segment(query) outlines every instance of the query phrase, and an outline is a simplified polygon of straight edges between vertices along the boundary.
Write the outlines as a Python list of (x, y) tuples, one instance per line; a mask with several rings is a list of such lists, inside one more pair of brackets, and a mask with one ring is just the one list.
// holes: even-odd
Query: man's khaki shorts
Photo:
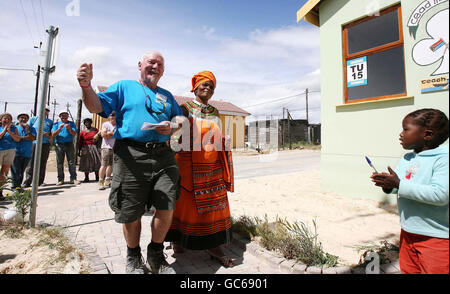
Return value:
[(101, 151), (101, 166), (112, 166), (113, 164), (113, 155), (114, 153), (112, 149), (106, 148), (102, 148)]
[(113, 176), (109, 198), (109, 204), (111, 208), (115, 213), (115, 220), (119, 223), (130, 223), (136, 221), (147, 211), (153, 206), (158, 210), (174, 210), (176, 202), (180, 194), (180, 175), (175, 158), (175, 154), (169, 146), (155, 148), (147, 152), (143, 152), (125, 144), (120, 140), (116, 140), (114, 148)]
[(0, 166), (2, 165), (6, 165), (10, 166), (13, 164), (15, 156), (15, 149), (9, 149), (7, 150), (0, 150)]

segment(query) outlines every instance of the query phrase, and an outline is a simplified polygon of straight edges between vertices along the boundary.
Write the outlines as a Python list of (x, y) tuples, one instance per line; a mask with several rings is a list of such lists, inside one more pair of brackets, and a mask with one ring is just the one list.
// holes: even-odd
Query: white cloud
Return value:
[(83, 63), (92, 63), (98, 65), (100, 65), (108, 61), (111, 62), (115, 58), (111, 54), (111, 48), (103, 46), (91, 46), (75, 51), (72, 55), (68, 57), (68, 65), (80, 65)]
[(248, 38), (244, 40), (227, 40), (224, 45), (222, 52), (223, 54), (233, 56), (239, 58), (246, 58), (254, 60), (266, 61), (276, 61), (281, 62), (285, 65), (296, 66), (310, 66), (317, 65), (320, 59), (320, 53), (318, 49), (320, 44), (320, 40), (318, 30), (314, 28), (307, 28), (299, 26), (275, 29), (265, 32), (260, 30), (256, 30), (250, 33)]
[[(164, 56), (166, 63), (166, 71), (160, 82), (161, 86), (169, 90), (175, 95), (191, 96), (191, 75), (203, 70), (211, 70), (217, 77), (218, 85), (213, 99), (229, 101), (247, 110), (253, 114), (280, 114), (284, 105), (292, 109), (298, 109), (304, 106), (303, 98), (296, 98), (278, 103), (269, 103), (260, 107), (245, 108), (245, 106), (303, 93), (305, 88), (320, 89), (319, 31), (313, 27), (299, 25), (269, 29), (257, 29), (250, 32), (244, 38), (226, 35), (227, 31), (209, 25), (185, 26), (180, 29), (167, 31), (163, 24), (157, 33), (145, 27), (136, 27), (131, 23), (119, 23), (110, 19), (92, 18), (95, 22), (88, 26), (80, 17), (66, 17), (62, 15), (58, 18), (60, 22), (60, 44), (55, 73), (51, 74), (52, 94), (63, 105), (68, 102), (73, 105), (72, 112), (76, 111), (75, 105), (81, 94), (76, 78), (76, 71), (82, 62), (94, 63), (94, 76), (93, 85), (109, 85), (121, 79), (138, 79), (137, 63), (142, 54), (151, 49), (159, 50)], [(25, 26), (21, 25), (21, 29), (13, 27), (15, 33), (0, 32), (0, 65), (20, 67), (35, 68), (37, 58)], [(35, 77), (30, 73), (8, 73), (8, 79), (1, 70), (0, 89), (3, 97), (15, 101), (25, 98), (34, 100)], [(15, 16), (8, 16), (8, 22), (24, 21), (20, 9)], [(310, 106), (320, 103), (320, 95), (311, 95)], [(0, 24), (6, 25), (2, 18), (0, 11)], [(315, 115), (320, 121), (320, 111)], [(64, 6), (52, 8), (61, 10)]]

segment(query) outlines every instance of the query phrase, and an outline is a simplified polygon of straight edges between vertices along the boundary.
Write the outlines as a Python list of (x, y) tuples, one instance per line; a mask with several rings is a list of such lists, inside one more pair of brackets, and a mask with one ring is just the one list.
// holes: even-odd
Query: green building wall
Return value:
[[(386, 171), (389, 164), (393, 169), (400, 159), (407, 151), (400, 146), (399, 141), (402, 120), (406, 114), (421, 108), (437, 108), (449, 115), (449, 91), (421, 94), (420, 80), (429, 78), (440, 63), (420, 67), (412, 58), (412, 48), (420, 39), (429, 38), (425, 27), (428, 20), (436, 13), (450, 6), (448, 1), (438, 5), (427, 12), (422, 19), (415, 40), (410, 34), (406, 23), (413, 12), (424, 0), (406, 0), (400, 1), (378, 0), (325, 0), (320, 6), (321, 70), (322, 111), (321, 115), (322, 123), (321, 184), (322, 191), (333, 191), (343, 195), (360, 198), (367, 198), (395, 203), (397, 199), (392, 195), (385, 195), (380, 188), (374, 186), (370, 179), (372, 171), (363, 156), (368, 155), (378, 171)], [(376, 8), (384, 9), (400, 3), (402, 7), (402, 21), (404, 41), (407, 96), (395, 99), (348, 104), (344, 103), (344, 64), (342, 46), (342, 26), (364, 17)]]

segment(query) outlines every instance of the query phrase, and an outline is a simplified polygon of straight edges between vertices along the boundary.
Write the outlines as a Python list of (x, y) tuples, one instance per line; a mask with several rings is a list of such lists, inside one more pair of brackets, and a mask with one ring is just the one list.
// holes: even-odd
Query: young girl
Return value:
[(398, 193), (398, 207), (401, 223), (400, 248), (400, 267), (403, 274), (411, 274), (427, 273), (434, 274), (449, 274), (449, 145), (441, 146), (449, 136), (449, 122), (447, 116), (441, 111), (434, 109), (420, 109), (409, 114), (402, 120), (403, 130), (400, 134), (400, 144), (407, 150), (414, 150), (402, 158), (395, 171), (388, 167), (389, 173), (374, 173), (371, 177), (376, 186), (382, 187), (385, 193)]

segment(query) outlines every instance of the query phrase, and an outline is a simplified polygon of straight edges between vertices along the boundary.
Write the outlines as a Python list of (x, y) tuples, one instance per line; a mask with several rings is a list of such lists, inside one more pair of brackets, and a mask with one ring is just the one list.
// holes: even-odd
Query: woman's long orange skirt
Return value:
[[(222, 195), (226, 195), (220, 201), (211, 197), (211, 199), (203, 198), (201, 202), (216, 208), (205, 210), (199, 210), (199, 200), (194, 197), (192, 152), (180, 152), (176, 156), (181, 176), (181, 191), (179, 199), (176, 204), (172, 224), (169, 231), (166, 236), (165, 241), (176, 242), (184, 248), (194, 250), (202, 250), (211, 249), (223, 244), (229, 244), (232, 239), (230, 211), (225, 189)], [(216, 186), (223, 186), (224, 182), (223, 178), (217, 177), (212, 180)], [(217, 165), (221, 164), (219, 157), (215, 156), (218, 158), (208, 165)], [(223, 185), (219, 182), (223, 180)]]

